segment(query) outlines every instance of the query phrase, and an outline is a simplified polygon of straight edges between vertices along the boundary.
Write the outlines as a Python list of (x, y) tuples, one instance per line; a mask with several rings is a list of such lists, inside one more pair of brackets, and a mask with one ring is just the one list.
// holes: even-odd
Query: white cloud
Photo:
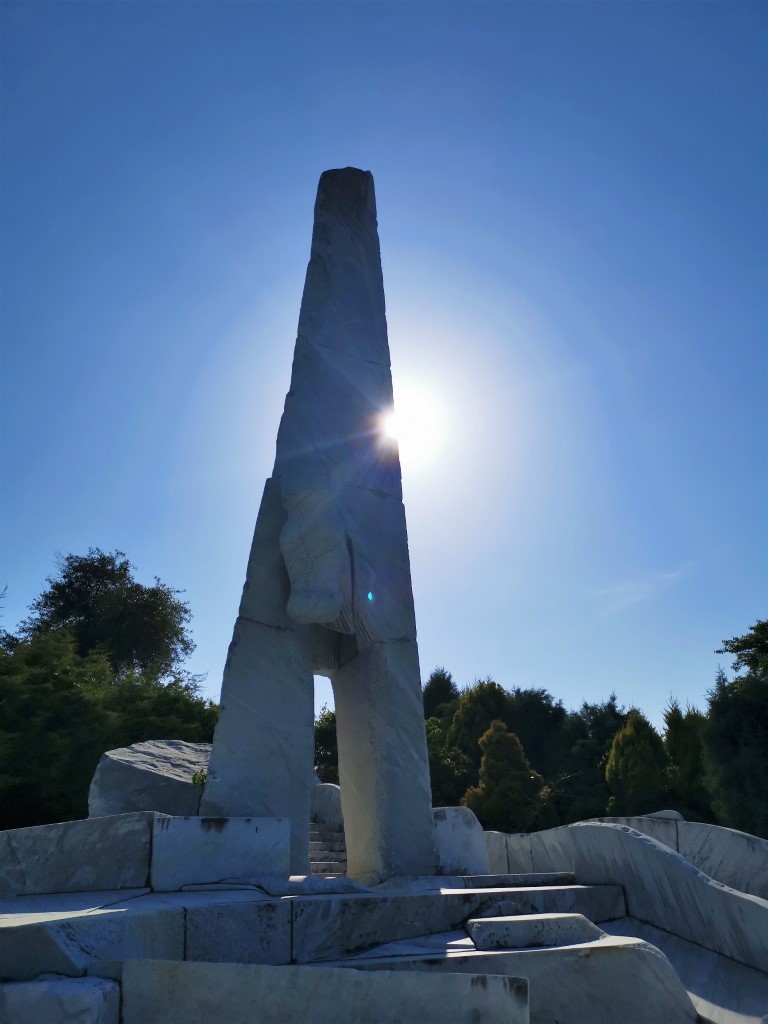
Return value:
[(617, 613), (635, 605), (650, 601), (662, 591), (679, 581), (686, 571), (683, 567), (678, 569), (655, 572), (634, 580), (625, 581), (597, 589), (593, 592), (600, 605), (600, 614), (609, 615)]

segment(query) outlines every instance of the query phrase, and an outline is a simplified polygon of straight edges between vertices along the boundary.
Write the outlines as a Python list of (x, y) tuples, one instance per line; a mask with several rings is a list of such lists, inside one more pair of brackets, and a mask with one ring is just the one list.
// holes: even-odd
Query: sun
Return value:
[(407, 467), (424, 465), (435, 457), (443, 446), (446, 433), (446, 418), (439, 399), (425, 386), (409, 382), (400, 382), (396, 388), (394, 408), (385, 411), (380, 418), (379, 433), (384, 444), (397, 444), (402, 462)]

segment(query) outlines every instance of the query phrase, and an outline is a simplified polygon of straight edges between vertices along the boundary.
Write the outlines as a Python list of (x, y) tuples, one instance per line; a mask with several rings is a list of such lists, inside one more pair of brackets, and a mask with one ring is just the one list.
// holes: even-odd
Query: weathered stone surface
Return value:
[(583, 883), (611, 883), (623, 885), (626, 895), (628, 914), (749, 966), (763, 969), (768, 962), (768, 902), (728, 888), (706, 876), (676, 853), (650, 837), (623, 826), (604, 823), (579, 823), (568, 827), (574, 845), (576, 878)]
[(574, 857), (567, 827), (557, 827), (552, 829), (530, 833), (531, 852), (534, 871), (573, 871)]
[(768, 1008), (768, 974), (746, 966), (653, 926), (632, 918), (625, 918), (605, 924), (606, 931), (613, 935), (633, 936), (656, 946), (669, 960), (688, 993), (697, 1011), (704, 1020), (717, 1024), (760, 1024), (765, 1021), (765, 1013)]
[(593, 941), (604, 936), (604, 932), (581, 914), (552, 914), (542, 914), (472, 919), (467, 922), (466, 930), (478, 950), (518, 949), (529, 947), (547, 947), (571, 945)]
[(259, 1024), (283, 1024), (287, 1021), (311, 1021), (315, 1024), (337, 1024), (341, 1019), (366, 1024), (442, 1024), (446, 1021), (470, 1024), (480, 1020), (502, 1020), (510, 1024), (528, 1024), (527, 983), (521, 979), (447, 975), (439, 978), (316, 967), (272, 967), (240, 964), (182, 963), (134, 961), (125, 964), (123, 974), (123, 1024), (198, 1024), (202, 1020), (226, 1020), (227, 1024), (252, 1024), (257, 1006)]
[(57, 977), (28, 982), (0, 984), (0, 1023), (5, 1024), (118, 1024), (120, 1003), (120, 987), (114, 982), (96, 978), (57, 979)]
[(15, 829), (0, 833), (0, 898), (26, 894), (134, 888), (146, 886), (149, 874), (150, 843), (153, 814), (145, 812), (135, 813)]
[(112, 908), (56, 913), (21, 914), (0, 918), (0, 980), (23, 981), (32, 980), (45, 972), (79, 977), (93, 959), (124, 959), (130, 957), (175, 958), (182, 959), (184, 954), (184, 910), (170, 907), (142, 907), (127, 909), (119, 904)]
[(419, 678), (418, 654), (415, 641), (405, 640), (371, 644), (333, 675), (339, 757), (339, 771), (347, 853), (347, 875), (365, 883), (374, 883), (396, 875), (433, 874), (435, 862), (432, 814), (421, 691), (413, 682)]
[(94, 817), (140, 811), (155, 811), (173, 815), (197, 815), (203, 786), (192, 782), (193, 775), (207, 771), (211, 748), (209, 743), (189, 743), (178, 740), (152, 740), (109, 751), (102, 755), (93, 777), (89, 793), (89, 816)]
[(507, 834), (495, 831), (485, 831), (484, 833), (488, 857), (489, 871), (496, 873), (508, 873), (509, 869), (509, 859), (507, 853)]
[(312, 795), (311, 812), (312, 820), (320, 824), (326, 825), (336, 829), (343, 829), (344, 823), (341, 802), (340, 786), (330, 783), (320, 783), (313, 788)]
[(392, 891), (375, 895), (338, 896), (327, 898), (298, 898), (293, 901), (293, 959), (301, 963), (325, 960), (350, 954), (378, 945), (414, 936), (444, 932), (462, 926), (470, 918), (558, 912), (579, 913), (596, 922), (624, 916), (626, 912), (620, 886), (575, 886), (546, 886), (515, 889), (480, 889), (400, 894)]
[(344, 966), (372, 970), (416, 972), (421, 979), (430, 974), (439, 974), (444, 978), (456, 973), (528, 977), (531, 1024), (617, 1024), (695, 1024), (697, 1017), (691, 1001), (668, 961), (655, 947), (636, 939), (607, 936), (589, 943), (557, 948), (535, 948), (511, 951), (492, 951), (438, 950), (434, 941), (424, 943), (421, 953), (414, 942), (393, 943), (384, 951), (375, 950), (344, 961)]
[(435, 845), (437, 856), (438, 872), (448, 875), (459, 874), (490, 874), (490, 868), (488, 852), (482, 827), (474, 813), (468, 807), (445, 807), (433, 809)]
[(300, 631), (272, 627), (238, 617), (227, 661), (221, 701), (221, 716), (216, 728), (207, 782), (199, 814), (211, 817), (233, 816), (284, 817), (291, 821), (291, 872), (298, 874), (309, 874), (308, 838), (311, 790), (310, 777), (314, 752), (312, 667), (308, 650)]
[(706, 875), (742, 892), (768, 899), (768, 841), (739, 831), (701, 823), (689, 822), (678, 822), (678, 852)]
[(534, 871), (534, 865), (531, 844), (531, 833), (516, 833), (507, 835), (507, 855), (509, 871), (522, 873)]
[(188, 908), (186, 915), (186, 960), (281, 965), (291, 962), (291, 926), (292, 900), (277, 900), (220, 905), (206, 905)]
[(601, 817), (588, 820), (623, 825), (648, 835), (677, 852), (678, 846), (677, 834), (679, 818), (672, 818), (665, 816), (675, 812), (660, 812), (656, 815), (613, 817)]
[(288, 817), (292, 824), (292, 872), (307, 873), (308, 772), (313, 758), (312, 670), (331, 676), (335, 692), (342, 800), (350, 875), (369, 882), (399, 874), (430, 873), (436, 870), (427, 757), (406, 530), (396, 446), (381, 443), (380, 419), (393, 403), (372, 176), (351, 168), (323, 174), (318, 190), (311, 255), (304, 291), (290, 388), (279, 430), (273, 477), (264, 490), (244, 591), (223, 680), (222, 707), (200, 813), (209, 816), (246, 815)]
[(154, 823), (153, 830), (150, 884), (155, 891), (177, 890), (187, 885), (254, 879), (260, 874), (289, 876), (290, 848), (290, 822), (283, 818), (248, 818), (160, 817)]

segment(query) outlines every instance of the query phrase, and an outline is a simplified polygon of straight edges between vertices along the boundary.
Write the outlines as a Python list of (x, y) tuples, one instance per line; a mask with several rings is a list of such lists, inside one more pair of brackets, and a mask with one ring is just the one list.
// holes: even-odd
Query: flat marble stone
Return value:
[(519, 949), (530, 947), (564, 946), (593, 941), (604, 936), (604, 932), (581, 914), (544, 914), (474, 919), (467, 922), (466, 930), (478, 950)]

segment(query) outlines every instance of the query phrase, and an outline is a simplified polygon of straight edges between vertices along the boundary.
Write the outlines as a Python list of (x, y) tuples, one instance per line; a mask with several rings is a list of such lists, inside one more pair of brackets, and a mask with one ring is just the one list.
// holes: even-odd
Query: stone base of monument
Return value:
[(496, 1020), (578, 1024), (674, 1024), (702, 1019), (722, 1024), (755, 1024), (768, 1010), (768, 975), (762, 970), (768, 949), (768, 903), (716, 884), (655, 840), (614, 824), (586, 824), (569, 828), (576, 872), (470, 873), (399, 878), (369, 889), (347, 878), (288, 877), (288, 829), (280, 819), (206, 819), (139, 813), (0, 833), (0, 877), (6, 897), (0, 903), (0, 1020), (4, 1024), (196, 1024), (210, 1013), (221, 1024), (261, 1021), (396, 1021)]

